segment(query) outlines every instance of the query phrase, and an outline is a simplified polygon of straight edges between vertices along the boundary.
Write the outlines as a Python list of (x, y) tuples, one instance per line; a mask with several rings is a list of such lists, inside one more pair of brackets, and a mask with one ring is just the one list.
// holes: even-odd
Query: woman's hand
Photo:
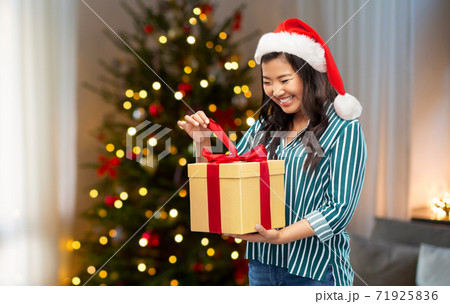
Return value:
[(274, 244), (283, 244), (285, 243), (283, 239), (282, 238), (281, 230), (277, 230), (273, 229), (267, 230), (261, 225), (257, 224), (256, 227), (257, 233), (243, 234), (225, 234), (225, 235), (244, 240), (251, 242), (262, 242)]
[(197, 142), (201, 142), (210, 139), (211, 131), (206, 126), (210, 123), (208, 118), (203, 111), (198, 111), (192, 115), (185, 115), (185, 121), (178, 121), (177, 123), (180, 127), (184, 129), (193, 140)]

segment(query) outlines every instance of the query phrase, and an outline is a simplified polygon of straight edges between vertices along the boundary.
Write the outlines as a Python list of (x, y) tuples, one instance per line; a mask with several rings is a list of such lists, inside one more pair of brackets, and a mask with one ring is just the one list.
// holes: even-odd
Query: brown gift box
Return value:
[[(220, 214), (219, 218), (220, 228), (218, 233), (241, 234), (256, 232), (255, 225), (261, 223), (260, 172), (260, 162), (253, 162), (236, 161), (238, 162), (218, 164), (219, 177), (218, 181), (220, 190), (220, 206), (216, 206)], [(208, 163), (188, 164), (188, 171), (190, 194), (191, 231), (208, 232), (218, 232), (210, 230), (211, 202), (208, 202), (208, 192), (207, 169)], [(267, 160), (269, 172), (270, 188), (270, 219), (271, 227), (264, 227), (267, 229), (285, 227), (284, 176), (284, 160)], [(269, 214), (267, 209), (265, 214)]]

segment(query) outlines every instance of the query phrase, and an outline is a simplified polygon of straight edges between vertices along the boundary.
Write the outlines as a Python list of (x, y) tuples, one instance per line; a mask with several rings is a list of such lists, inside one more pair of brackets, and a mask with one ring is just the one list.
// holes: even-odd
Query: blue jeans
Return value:
[(315, 280), (291, 274), (288, 273), (287, 269), (272, 265), (267, 265), (260, 262), (256, 260), (249, 260), (249, 271), (248, 273), (250, 286), (334, 286), (334, 278), (332, 272), (332, 268), (330, 264), (328, 267), (327, 272), (324, 281)]

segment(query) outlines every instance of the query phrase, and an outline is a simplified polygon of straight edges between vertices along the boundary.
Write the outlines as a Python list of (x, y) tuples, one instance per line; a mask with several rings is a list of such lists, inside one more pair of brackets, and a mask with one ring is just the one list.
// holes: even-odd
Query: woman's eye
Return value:
[(286, 83), (290, 80), (283, 80), (282, 83)]
[(263, 82), (264, 85), (270, 85), (270, 82)]

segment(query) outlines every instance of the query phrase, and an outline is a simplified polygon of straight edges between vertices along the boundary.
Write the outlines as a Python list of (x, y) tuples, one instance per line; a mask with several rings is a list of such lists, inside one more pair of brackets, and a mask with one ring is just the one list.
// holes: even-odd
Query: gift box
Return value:
[(265, 147), (261, 145), (246, 153), (238, 156), (234, 145), (216, 123), (211, 118), (209, 127), (226, 146), (230, 150), (230, 154), (215, 155), (205, 148), (202, 152), (209, 162), (203, 163), (188, 164), (188, 172), (190, 192), (191, 231), (219, 233), (242, 234), (256, 232), (255, 225), (260, 224), (266, 229), (285, 227), (284, 176), (284, 160), (267, 160), (267, 154)]

